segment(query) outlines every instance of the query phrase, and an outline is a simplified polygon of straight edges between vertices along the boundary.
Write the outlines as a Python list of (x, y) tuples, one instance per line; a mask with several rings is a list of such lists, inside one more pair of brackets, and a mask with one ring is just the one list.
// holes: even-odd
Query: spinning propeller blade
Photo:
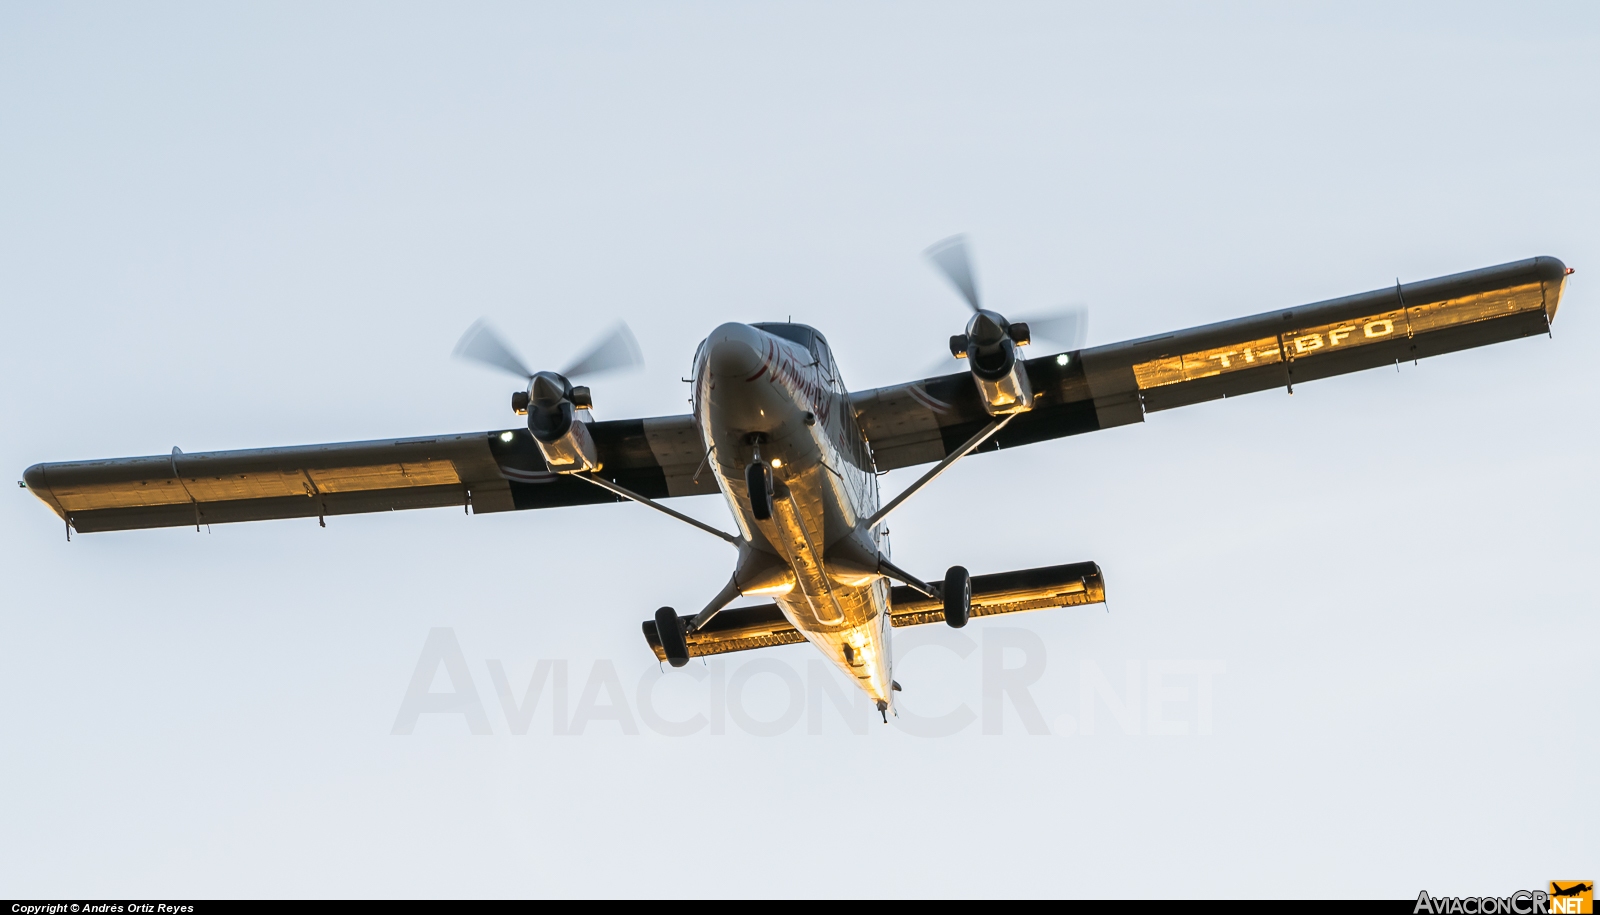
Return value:
[(483, 319), (478, 319), (461, 337), (452, 353), (455, 357), (479, 362), (517, 376), (525, 381), (534, 375), (514, 353), (493, 328)]
[[(485, 364), (527, 381), (535, 375), (485, 319), (479, 319), (463, 334), (452, 353), (455, 357)], [(560, 373), (569, 379), (618, 369), (638, 367), (644, 364), (638, 343), (626, 324), (620, 323), (607, 336)]]
[(944, 275), (963, 297), (974, 312), (980, 310), (981, 306), (965, 235), (956, 235), (939, 242), (929, 247), (924, 254)]
[[(968, 334), (977, 333), (975, 327), (988, 326), (992, 335), (994, 321), (1009, 332), (1010, 325), (1027, 325), (1027, 336), (1018, 338), (1054, 345), (1068, 351), (1081, 349), (1085, 343), (1087, 328), (1087, 307), (1074, 305), (1035, 316), (1020, 317), (1010, 320), (983, 308), (976, 284), (972, 257), (966, 235), (956, 235), (936, 243), (925, 250), (924, 254), (962, 296), (971, 309), (978, 314), (968, 326)], [(944, 373), (955, 370), (954, 361), (942, 361), (930, 371)]]
[(1058, 311), (1036, 316), (1025, 316), (1017, 319), (1027, 324), (1032, 338), (1036, 340), (1048, 341), (1063, 350), (1074, 351), (1083, 348), (1087, 333), (1088, 311), (1084, 305), (1073, 305)]
[(619, 323), (609, 335), (598, 343), (587, 353), (574, 361), (561, 374), (570, 378), (629, 368), (642, 367), (644, 362), (640, 348), (633, 334), (625, 323)]

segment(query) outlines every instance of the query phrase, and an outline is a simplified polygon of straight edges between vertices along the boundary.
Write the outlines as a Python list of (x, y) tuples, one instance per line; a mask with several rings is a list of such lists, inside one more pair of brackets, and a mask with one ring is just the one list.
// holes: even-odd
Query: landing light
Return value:
[(1064, 353), (1057, 356), (1056, 361), (1059, 366), (1066, 366), (1070, 361), (1070, 355), (1065, 353)]
[(508, 443), (514, 440), (514, 432), (510, 431), (505, 431), (500, 436), (501, 441)]
[(781, 459), (777, 458), (773, 458), (771, 462), (771, 466), (775, 469), (780, 469), (783, 465)]

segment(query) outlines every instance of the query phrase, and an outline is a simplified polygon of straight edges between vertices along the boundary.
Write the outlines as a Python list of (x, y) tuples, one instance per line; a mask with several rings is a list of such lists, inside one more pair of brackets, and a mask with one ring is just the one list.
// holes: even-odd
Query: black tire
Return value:
[(753, 518), (759, 521), (769, 520), (772, 516), (773, 506), (773, 481), (770, 467), (763, 462), (756, 461), (747, 466), (746, 479)]
[(963, 628), (967, 623), (970, 615), (971, 601), (971, 579), (967, 570), (960, 566), (953, 566), (947, 571), (942, 587), (945, 621), (951, 628)]
[(675, 668), (681, 668), (689, 662), (689, 655), (683, 623), (672, 607), (662, 607), (656, 611), (655, 620), (659, 638), (668, 663)]

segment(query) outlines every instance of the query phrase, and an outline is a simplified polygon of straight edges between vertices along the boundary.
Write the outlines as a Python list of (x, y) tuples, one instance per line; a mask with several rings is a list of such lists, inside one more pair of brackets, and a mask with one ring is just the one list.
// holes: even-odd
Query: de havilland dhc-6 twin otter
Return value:
[[(477, 433), (336, 444), (40, 464), (27, 469), (24, 484), (58, 514), (72, 533), (291, 518), (448, 506), (481, 513), (633, 500), (728, 541), (739, 553), (730, 579), (698, 612), (684, 616), (665, 606), (642, 626), (655, 656), (678, 668), (694, 657), (809, 641), (866, 692), (886, 719), (894, 704), (891, 629), (940, 622), (960, 628), (973, 616), (1102, 603), (1104, 578), (1093, 561), (974, 576), (958, 565), (930, 584), (890, 560), (885, 519), (957, 461), (976, 452), (1012, 447), (1143, 421), (1147, 413), (1308, 381), (1548, 332), (1570, 271), (1556, 258), (1540, 257), (1107, 346), (1081, 348), (1082, 312), (1014, 322), (981, 304), (964, 240), (957, 236), (926, 252), (973, 310), (964, 332), (950, 339), (950, 354), (966, 361), (964, 371), (866, 391), (848, 391), (822, 334), (795, 323), (722, 324), (701, 343), (693, 361), (691, 415), (596, 422), (589, 391), (571, 378), (639, 364), (638, 346), (623, 326), (564, 372), (530, 371), (482, 321), (464, 335), (455, 354), (508, 370), (526, 383), (511, 399), (526, 427)], [(727, 533), (662, 504), (668, 498), (718, 492), (728, 501), (739, 533)], [(889, 470), (934, 465), (895, 498), (880, 505), (877, 477)], [(1038, 338), (1072, 345), (1057, 353), (1024, 359), (1021, 348)], [(776, 603), (729, 609), (740, 597), (765, 597)]]

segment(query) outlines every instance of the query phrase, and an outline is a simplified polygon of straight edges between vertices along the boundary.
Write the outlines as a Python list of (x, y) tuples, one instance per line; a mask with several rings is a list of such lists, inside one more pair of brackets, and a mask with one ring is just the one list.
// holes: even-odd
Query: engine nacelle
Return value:
[(596, 471), (601, 468), (593, 441), (583, 421), (574, 419), (564, 434), (553, 441), (547, 442), (535, 437), (536, 442), (547, 464), (556, 472), (571, 473)]
[[(1003, 355), (991, 360), (969, 357), (969, 366), (986, 410), (990, 415), (1001, 415), (1029, 410), (1033, 404), (1033, 393), (1023, 365), (1016, 357), (1015, 345), (1009, 338), (1002, 342)], [(982, 365), (987, 360), (989, 367)]]
[(540, 372), (532, 377), (525, 402), (529, 430), (551, 470), (563, 473), (589, 472), (601, 469), (596, 448), (584, 422), (575, 417), (575, 406), (589, 407), (588, 389), (576, 389), (561, 375), (551, 372)]
[(1028, 339), (1028, 327), (1023, 324), (1009, 325), (1001, 315), (986, 311), (979, 311), (970, 322), (966, 334), (952, 340), (952, 350), (962, 349), (986, 411), (991, 415), (1001, 415), (1029, 410), (1033, 405), (1033, 393), (1023, 363), (1018, 359), (1017, 346)]

